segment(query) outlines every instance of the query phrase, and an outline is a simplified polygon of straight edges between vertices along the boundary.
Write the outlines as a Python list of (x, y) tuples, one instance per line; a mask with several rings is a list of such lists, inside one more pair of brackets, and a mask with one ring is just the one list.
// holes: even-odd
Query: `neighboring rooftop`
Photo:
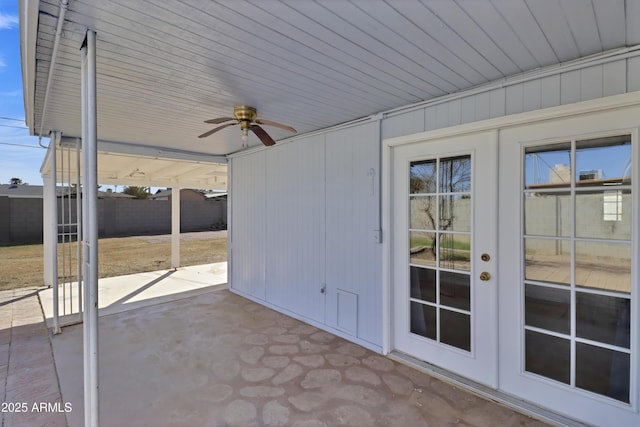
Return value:
[[(0, 197), (5, 196), (11, 198), (43, 198), (43, 185), (13, 184), (0, 184)], [(122, 193), (114, 192), (111, 189), (106, 191), (98, 191), (98, 198), (134, 198), (134, 196)], [(76, 193), (75, 187), (57, 187), (57, 196), (60, 197), (70, 194), (73, 198)]]
[[(182, 189), (181, 196), (183, 197), (186, 195), (185, 192), (191, 193), (191, 198), (197, 195), (201, 195), (205, 199), (226, 200), (227, 192), (206, 190)], [(172, 194), (172, 189), (160, 189), (154, 194), (149, 196), (149, 199), (161, 200), (170, 198)]]
[(5, 196), (12, 198), (43, 198), (43, 186), (30, 185), (26, 184), (0, 184), (0, 197)]

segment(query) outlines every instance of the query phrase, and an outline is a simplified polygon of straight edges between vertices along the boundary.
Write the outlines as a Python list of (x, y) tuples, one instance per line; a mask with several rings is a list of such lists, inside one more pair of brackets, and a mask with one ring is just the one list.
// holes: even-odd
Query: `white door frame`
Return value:
[[(393, 147), (423, 141), (475, 133), (488, 130), (498, 131), (500, 161), (505, 162), (503, 150), (503, 134), (516, 127), (541, 124), (546, 122), (558, 124), (556, 128), (561, 130), (563, 119), (579, 118), (592, 113), (599, 113), (590, 120), (585, 121), (592, 129), (584, 129), (583, 133), (612, 132), (618, 130), (634, 131), (634, 140), (638, 140), (638, 126), (640, 126), (640, 91), (609, 97), (492, 119), (383, 140), (382, 145), (382, 207), (383, 243), (383, 286), (382, 290), (383, 310), (383, 354), (388, 354), (394, 350), (393, 322), (392, 255), (394, 249), (389, 235), (393, 233), (392, 210), (393, 203), (392, 182)], [(516, 401), (505, 398), (500, 390), (517, 395), (518, 389), (503, 378), (507, 371), (519, 372), (520, 360), (516, 360), (517, 367), (504, 361), (505, 346), (502, 342), (498, 356), (500, 377), (499, 390), (494, 391), (498, 399), (509, 404), (518, 405)], [(553, 410), (565, 413), (572, 417), (592, 422), (599, 422), (596, 409), (574, 408), (567, 412), (562, 410), (575, 402), (561, 402), (545, 405)], [(640, 316), (637, 309), (633, 311), (631, 322), (637, 327), (631, 344), (635, 352), (631, 363), (637, 365), (640, 361), (637, 354), (640, 346), (639, 328)], [(635, 423), (640, 419), (640, 390), (632, 390), (632, 408), (626, 416)], [(509, 300), (509, 294), (505, 290), (507, 280), (503, 280), (498, 294), (500, 310)], [(500, 328), (499, 337), (516, 337), (511, 330), (514, 326), (503, 322), (497, 326)], [(640, 182), (640, 155), (637, 149), (634, 170), (634, 190)], [(505, 218), (500, 218), (501, 227), (498, 231), (499, 246), (503, 253), (508, 245), (507, 237), (499, 231), (504, 227)], [(634, 247), (634, 271), (640, 266), (640, 239), (636, 239)], [(634, 224), (640, 224), (640, 198), (635, 193), (634, 208)], [(639, 277), (633, 277), (633, 294), (637, 301), (640, 290)], [(504, 270), (509, 260), (501, 260), (502, 252), (499, 256), (499, 275), (510, 274)], [(562, 132), (554, 135), (552, 131), (548, 136), (540, 135), (532, 136), (528, 139), (540, 140), (562, 136)], [(499, 194), (505, 193), (502, 186), (507, 185), (509, 180), (501, 177)], [(635, 369), (635, 382), (640, 385), (640, 369)], [(549, 126), (551, 132), (555, 126)], [(517, 221), (519, 226), (519, 217), (515, 216)]]

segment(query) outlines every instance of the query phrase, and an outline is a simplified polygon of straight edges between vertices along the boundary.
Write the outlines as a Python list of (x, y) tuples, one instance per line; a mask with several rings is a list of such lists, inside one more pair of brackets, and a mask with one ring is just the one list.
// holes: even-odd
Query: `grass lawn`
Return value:
[[(433, 244), (433, 239), (425, 237), (416, 237), (412, 236), (410, 240), (410, 247), (412, 248), (422, 246), (430, 248)], [(455, 240), (451, 241), (446, 242), (446, 244), (441, 244), (442, 246), (446, 245), (446, 249), (466, 250), (470, 250), (470, 244), (468, 241)]]
[[(142, 237), (125, 237), (99, 239), (99, 277), (110, 277), (170, 268), (171, 244), (164, 239), (155, 240)], [(6, 246), (0, 248), (0, 290), (39, 286), (43, 286), (43, 244), (30, 245)], [(211, 238), (200, 240), (182, 240), (180, 249), (181, 265), (185, 266), (227, 261), (227, 238)], [(76, 251), (75, 244), (71, 254), (65, 254), (66, 260), (66, 270), (71, 271), (75, 279), (76, 270)], [(63, 266), (62, 245), (59, 245), (59, 277), (63, 277)]]

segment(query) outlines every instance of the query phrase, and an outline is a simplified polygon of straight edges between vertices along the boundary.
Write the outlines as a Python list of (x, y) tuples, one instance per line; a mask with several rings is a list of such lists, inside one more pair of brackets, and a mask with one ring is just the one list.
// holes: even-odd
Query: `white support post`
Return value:
[(82, 225), (83, 221), (82, 210), (82, 198), (83, 193), (81, 179), (81, 169), (82, 143), (82, 139), (78, 138), (76, 141), (76, 228), (77, 250), (77, 270), (78, 292), (78, 309), (79, 321), (83, 320), (84, 301), (83, 298), (83, 252), (82, 248), (83, 234)]
[(175, 269), (180, 268), (180, 221), (180, 188), (174, 187), (171, 194), (172, 203), (171, 206), (171, 217), (172, 223), (171, 232), (171, 267)]
[(43, 175), (43, 242), (43, 262), (44, 270), (43, 275), (44, 281), (44, 285), (51, 287), (53, 284), (53, 273), (52, 269), (53, 265), (52, 253), (53, 251), (52, 226), (51, 215), (53, 214), (52, 203), (51, 187), (55, 188), (55, 182), (53, 179), (52, 175)]
[(96, 33), (88, 29), (82, 51), (82, 124), (84, 171), (83, 176), (83, 221), (84, 303), (84, 357), (85, 427), (99, 427), (99, 404), (98, 355), (98, 245), (97, 202), (97, 112), (96, 87)]
[[(53, 262), (57, 247), (53, 244), (57, 235), (57, 218), (53, 218), (57, 213), (55, 204), (56, 200), (55, 187), (55, 178), (52, 172), (50, 175), (43, 175), (44, 192), (43, 193), (43, 239), (44, 271), (44, 286), (53, 287), (55, 274), (53, 268), (58, 265)], [(50, 145), (49, 150), (53, 150)]]
[(58, 255), (57, 251), (58, 231), (58, 217), (56, 185), (57, 179), (57, 158), (56, 149), (59, 138), (59, 133), (55, 133), (50, 142), (49, 146), (51, 163), (50, 165), (51, 171), (49, 175), (43, 177), (44, 184), (43, 201), (43, 207), (44, 229), (43, 237), (44, 255), (44, 275), (45, 285), (52, 287), (53, 293), (53, 333), (58, 335), (61, 331), (59, 322), (58, 267)]
[[(89, 339), (89, 328), (86, 323), (88, 314), (87, 308), (89, 304), (89, 294), (86, 288), (88, 281), (84, 280), (85, 258), (85, 235), (86, 231), (83, 226), (82, 242), (81, 244), (82, 258), (82, 265), (81, 269), (83, 273), (83, 289), (82, 293), (83, 297), (83, 310), (81, 314), (83, 322), (83, 364), (84, 398), (85, 425), (89, 417), (88, 412), (91, 405), (90, 364), (89, 353), (87, 349)], [(86, 166), (85, 147), (87, 143), (87, 99), (86, 95), (87, 91), (87, 63), (87, 49), (85, 44), (81, 49), (81, 120), (82, 124), (81, 131), (82, 156), (83, 170), (81, 183), (83, 196), (82, 199), (82, 223), (86, 225), (87, 219), (87, 212), (84, 208), (86, 197)]]

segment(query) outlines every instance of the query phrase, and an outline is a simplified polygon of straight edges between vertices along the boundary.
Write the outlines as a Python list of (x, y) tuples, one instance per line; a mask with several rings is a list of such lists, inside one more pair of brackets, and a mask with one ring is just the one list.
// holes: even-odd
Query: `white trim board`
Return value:
[(634, 106), (640, 104), (640, 91), (580, 102), (500, 117), (444, 128), (437, 129), (383, 140), (383, 147), (391, 147), (438, 138), (443, 138), (489, 130), (501, 130), (505, 128), (535, 123), (608, 110)]

